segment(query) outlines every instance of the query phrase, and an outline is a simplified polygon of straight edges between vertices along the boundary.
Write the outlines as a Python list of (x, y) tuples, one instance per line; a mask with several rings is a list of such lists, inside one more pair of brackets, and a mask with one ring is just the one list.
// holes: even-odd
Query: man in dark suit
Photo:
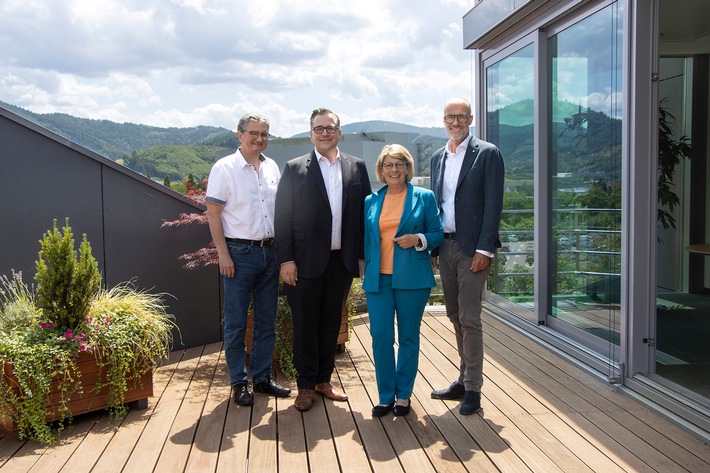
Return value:
[(353, 278), (361, 275), (364, 253), (363, 205), (365, 197), (372, 192), (364, 160), (339, 152), (338, 145), (341, 135), (339, 117), (330, 110), (321, 108), (313, 111), (310, 121), (310, 136), (315, 148), (311, 153), (289, 161), (284, 168), (276, 196), (275, 217), (275, 246), (287, 297), (292, 311), (294, 336), (293, 347), (294, 364), (298, 372), (297, 385), (299, 390), (294, 405), (300, 412), (311, 409), (315, 391), (335, 401), (346, 401), (348, 397), (330, 383), (335, 363), (335, 356), (342, 312)]
[(469, 128), (473, 120), (471, 105), (468, 100), (459, 97), (447, 101), (444, 111), (444, 124), (450, 139), (446, 146), (433, 154), (431, 162), (431, 186), (440, 207), (440, 215), (444, 232), (444, 243), (432, 252), (432, 264), (439, 267), (447, 313), (454, 326), (460, 362), (460, 375), (448, 388), (432, 391), (431, 396), (438, 399), (464, 399), (458, 411), (464, 416), (479, 411), (483, 378), (483, 334), (481, 320), (482, 301), (492, 259), (497, 248), (501, 247), (498, 235), (503, 206), (504, 166), (502, 155), (496, 146), (470, 136)]

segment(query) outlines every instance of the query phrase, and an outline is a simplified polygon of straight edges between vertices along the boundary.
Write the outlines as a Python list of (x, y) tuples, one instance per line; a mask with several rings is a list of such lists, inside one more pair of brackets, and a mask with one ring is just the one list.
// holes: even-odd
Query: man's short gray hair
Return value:
[(237, 131), (243, 133), (245, 132), (248, 124), (251, 121), (259, 123), (264, 123), (268, 128), (270, 125), (268, 118), (262, 114), (258, 112), (249, 112), (242, 116), (239, 121), (237, 127)]

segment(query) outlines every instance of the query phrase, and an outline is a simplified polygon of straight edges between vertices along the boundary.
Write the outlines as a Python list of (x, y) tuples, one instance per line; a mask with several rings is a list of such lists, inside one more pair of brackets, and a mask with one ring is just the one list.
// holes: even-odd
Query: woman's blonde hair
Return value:
[(384, 146), (376, 162), (376, 176), (379, 182), (386, 183), (383, 173), (383, 165), (384, 159), (388, 156), (405, 162), (407, 165), (407, 171), (405, 179), (406, 182), (410, 182), (414, 171), (414, 163), (413, 158), (408, 150), (404, 146), (397, 144), (389, 144)]

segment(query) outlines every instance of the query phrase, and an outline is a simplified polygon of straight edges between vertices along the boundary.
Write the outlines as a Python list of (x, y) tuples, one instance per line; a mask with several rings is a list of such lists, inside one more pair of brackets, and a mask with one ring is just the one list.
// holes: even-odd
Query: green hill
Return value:
[(182, 182), (188, 175), (192, 174), (196, 180), (201, 180), (207, 177), (212, 166), (218, 159), (234, 152), (235, 147), (228, 147), (199, 145), (193, 146), (176, 145), (172, 146), (159, 146), (133, 153), (118, 162), (135, 171), (152, 178), (161, 180), (167, 175), (171, 182)]
[(201, 126), (186, 128), (164, 128), (128, 123), (117, 123), (106, 120), (99, 120), (80, 118), (58, 113), (38, 114), (4, 102), (0, 102), (1, 106), (37, 124), (112, 160), (119, 160), (134, 152), (157, 146), (176, 145), (198, 145), (211, 140), (215, 143), (225, 140), (225, 136), (233, 133), (222, 127)]

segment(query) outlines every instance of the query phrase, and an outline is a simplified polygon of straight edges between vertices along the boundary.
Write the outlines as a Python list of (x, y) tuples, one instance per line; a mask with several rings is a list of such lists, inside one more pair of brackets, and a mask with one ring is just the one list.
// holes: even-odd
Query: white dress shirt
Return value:
[(247, 162), (239, 150), (233, 154), (222, 158), (216, 162), (210, 173), (206, 195), (206, 200), (216, 203), (224, 207), (221, 216), (225, 237), (255, 240), (261, 240), (274, 237), (274, 220), (275, 198), (280, 176), (278, 165), (271, 159), (261, 155), (258, 173), (255, 167)]
[(315, 151), (324, 181), (330, 205), (332, 218), (331, 243), (331, 250), (341, 250), (342, 220), (343, 182), (342, 170), (342, 166), (339, 149), (335, 160), (331, 163), (328, 159), (315, 150)]

